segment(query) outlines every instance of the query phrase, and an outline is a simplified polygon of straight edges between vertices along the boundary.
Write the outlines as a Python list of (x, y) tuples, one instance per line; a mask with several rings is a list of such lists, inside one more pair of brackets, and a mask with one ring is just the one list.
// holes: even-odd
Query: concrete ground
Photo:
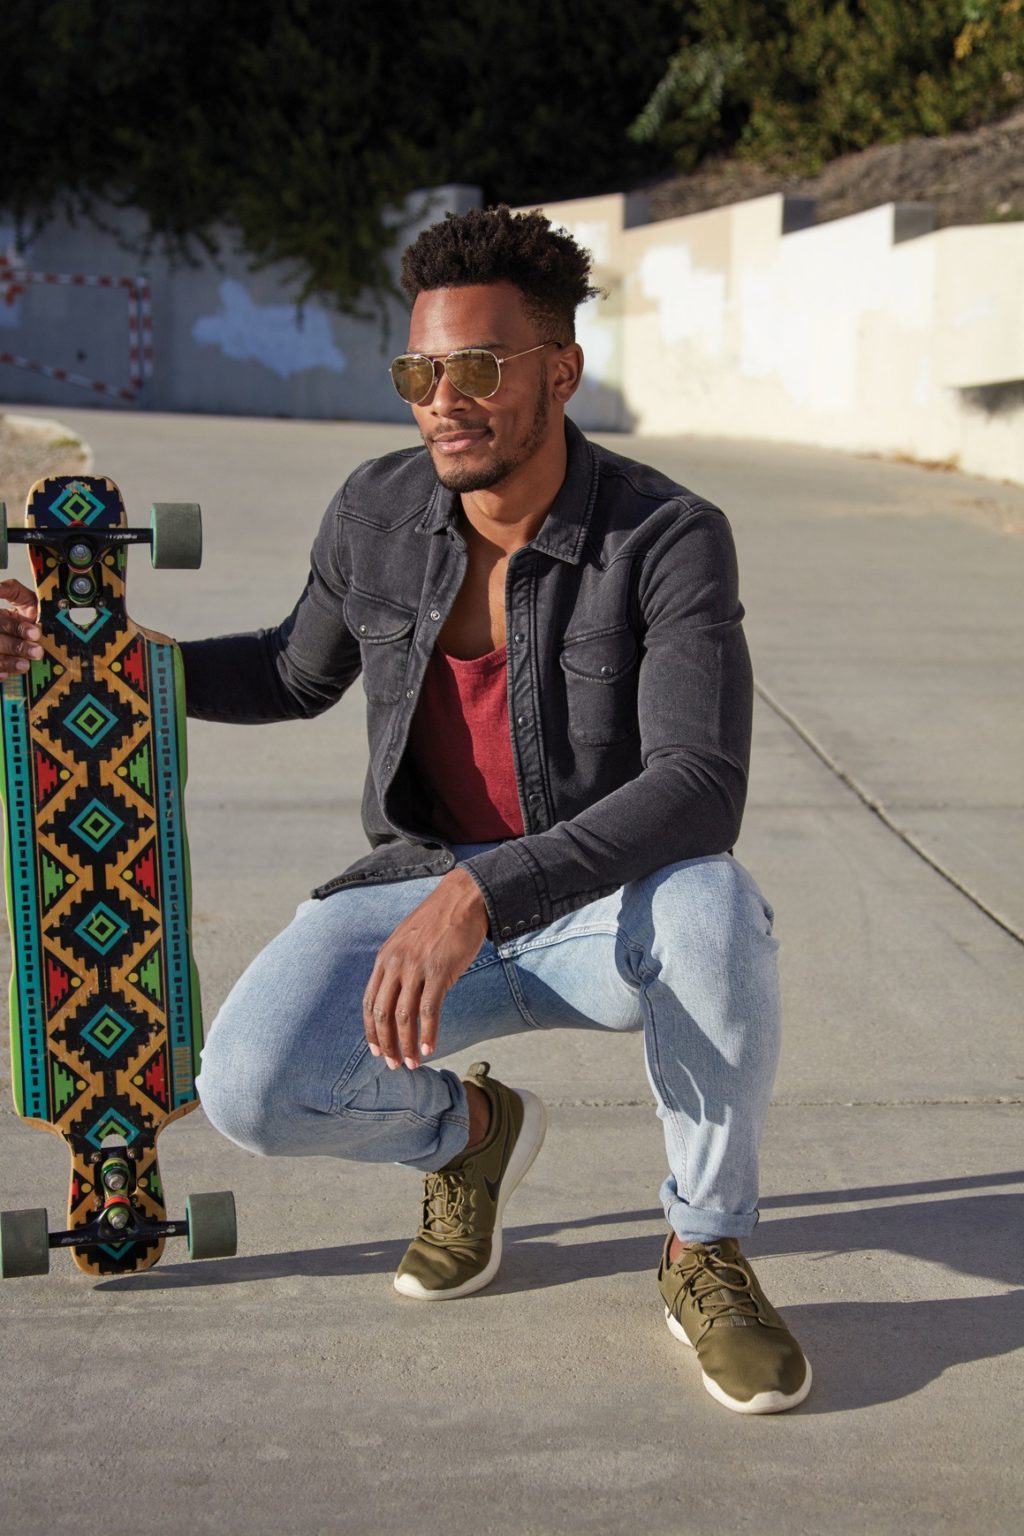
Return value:
[[(693, 1357), (667, 1334), (653, 1280), (659, 1245), (660, 1138), (636, 1040), (563, 1034), (493, 1047), (495, 1071), (545, 1097), (552, 1117), (546, 1148), (512, 1204), (505, 1262), (493, 1288), (457, 1304), (426, 1306), (396, 1298), (389, 1281), (417, 1218), (417, 1182), (402, 1169), (261, 1161), (226, 1144), (195, 1113), (161, 1140), (164, 1181), (179, 1207), (187, 1190), (234, 1188), (241, 1218), (239, 1257), (190, 1265), (177, 1244), (150, 1274), (93, 1284), (58, 1254), (49, 1277), (2, 1284), (4, 1384), (0, 1519), (4, 1532), (309, 1533), (548, 1536), (558, 1533), (1000, 1533), (1018, 1530), (1024, 1489), (1020, 1345), (1024, 1340), (1022, 954), (1024, 539), (1003, 530), (1020, 523), (1024, 491), (962, 477), (803, 449), (724, 442), (614, 439), (614, 448), (651, 461), (723, 504), (736, 530), (759, 691), (752, 787), (740, 852), (777, 907), (788, 1031), (763, 1156), (764, 1218), (748, 1250), (814, 1363), (815, 1389), (793, 1414), (748, 1420), (723, 1411), (700, 1387)], [(183, 638), (276, 621), (293, 603), (322, 506), (352, 465), (412, 439), (397, 428), (65, 411), (140, 517), (154, 498), (202, 501), (208, 550), (201, 573), (154, 572), (132, 560), (128, 602), (137, 619)], [(315, 723), (251, 729), (193, 725), (189, 803), (195, 894), (195, 939), (208, 1021), (240, 969), (310, 889), (361, 852), (362, 698), (360, 688)], [(17, 1121), (5, 1083), (0, 1111), (0, 1204), (62, 1211), (66, 1150)]]

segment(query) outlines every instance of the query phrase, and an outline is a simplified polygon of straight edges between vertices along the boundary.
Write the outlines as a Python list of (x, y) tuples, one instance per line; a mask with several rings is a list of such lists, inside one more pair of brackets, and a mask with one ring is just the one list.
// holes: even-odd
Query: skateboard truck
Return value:
[[(8, 544), (43, 545), (55, 551), (60, 559), (81, 573), (91, 568), (104, 551), (118, 545), (145, 544), (150, 545), (152, 566), (164, 569), (198, 569), (201, 563), (202, 547), (201, 509), (197, 503), (156, 503), (151, 506), (150, 527), (104, 527), (91, 533), (79, 525), (63, 529), (48, 527), (7, 527), (6, 507), (0, 501), (0, 568), (6, 568)], [(79, 577), (71, 576), (72, 583)]]
[(107, 1144), (95, 1155), (95, 1191), (102, 1203), (88, 1222), (72, 1229), (50, 1232), (45, 1208), (0, 1213), (0, 1276), (7, 1279), (49, 1272), (49, 1250), (59, 1248), (89, 1249), (117, 1247), (126, 1243), (150, 1243), (171, 1237), (187, 1237), (191, 1259), (233, 1256), (237, 1250), (237, 1231), (234, 1198), (228, 1191), (188, 1196), (184, 1220), (154, 1220), (143, 1214), (133, 1197), (137, 1183), (134, 1157), (125, 1144)]
[[(153, 1221), (141, 1213), (130, 1197), (131, 1173), (125, 1159), (108, 1159), (101, 1170), (103, 1205), (88, 1223), (74, 1229), (49, 1232), (46, 1208), (0, 1212), (0, 1277), (15, 1278), (48, 1273), (50, 1249), (67, 1248), (83, 1249), (115, 1247), (125, 1243), (148, 1243), (171, 1237), (187, 1237), (190, 1259), (232, 1257), (238, 1249), (234, 1197), (229, 1191), (189, 1195), (184, 1220)], [(112, 1187), (107, 1178), (119, 1179), (123, 1173), (129, 1181), (118, 1190)]]

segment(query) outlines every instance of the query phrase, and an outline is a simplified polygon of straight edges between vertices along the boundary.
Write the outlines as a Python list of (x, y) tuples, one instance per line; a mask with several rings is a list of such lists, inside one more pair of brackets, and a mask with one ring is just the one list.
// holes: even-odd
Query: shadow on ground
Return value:
[[(886, 1255), (920, 1260), (991, 1283), (1020, 1287), (1024, 1196), (1017, 1193), (970, 1194), (969, 1190), (1024, 1182), (1024, 1172), (772, 1197), (763, 1202), (765, 1208), (885, 1200), (900, 1201), (871, 1207), (781, 1216), (764, 1222), (747, 1245), (752, 1257), (807, 1255), (810, 1264), (841, 1256), (858, 1268), (855, 1290), (878, 1288), (879, 1301), (842, 1300), (785, 1307), (786, 1315), (815, 1365), (815, 1391), (802, 1412), (843, 1412), (911, 1395), (954, 1365), (1008, 1353), (1024, 1344), (1024, 1288), (999, 1295), (927, 1299), (891, 1299), (892, 1272), (886, 1273)], [(485, 1305), (505, 1295), (655, 1269), (660, 1244), (657, 1215), (649, 1210), (632, 1210), (507, 1229), (502, 1279), (470, 1302)], [(402, 1256), (405, 1240), (353, 1244), (184, 1265), (165, 1265), (158, 1270), (99, 1283), (98, 1291), (152, 1290), (247, 1284), (305, 1275), (329, 1279), (393, 1273)], [(566, 1234), (635, 1224), (648, 1229), (641, 1234), (565, 1241)]]

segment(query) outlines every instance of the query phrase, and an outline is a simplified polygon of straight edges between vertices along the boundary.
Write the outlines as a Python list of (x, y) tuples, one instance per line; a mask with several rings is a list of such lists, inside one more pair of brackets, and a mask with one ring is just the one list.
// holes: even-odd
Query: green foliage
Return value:
[(330, 287), (344, 305), (385, 280), (383, 252), (392, 236), (386, 213), (423, 174), (422, 150), (376, 110), (388, 86), (383, 51), (371, 30), (342, 26), (343, 7), (321, 7), (320, 32), (313, 38), (308, 0), (221, 0), (216, 6), (197, 0), (51, 0), (43, 5), (17, 0), (4, 10), (0, 47), (19, 89), (0, 173), (0, 203), (22, 220), (44, 220), (56, 206), (87, 214), (102, 199), (138, 208), (146, 214), (151, 232), (180, 254), (212, 241), (214, 227), (223, 222), (235, 229), (256, 263), (293, 260), (305, 272), (307, 289)]
[(458, 179), (483, 186), (487, 200), (526, 204), (619, 189), (664, 164), (661, 152), (639, 149), (627, 136), (627, 128), (658, 81), (676, 34), (676, 0), (482, 0), (448, 0), (436, 21), (419, 15), (416, 42), (399, 61), (407, 89), (416, 101), (422, 133), (437, 180)]
[(143, 211), (151, 235), (182, 257), (213, 245), (218, 227), (231, 229), (256, 266), (284, 260), (299, 272), (304, 294), (324, 293), (350, 311), (389, 287), (387, 249), (400, 234), (396, 213), (410, 191), (452, 181), (480, 184), (488, 201), (531, 202), (618, 187), (661, 160), (661, 150), (640, 148), (627, 138), (628, 125), (654, 87), (675, 34), (674, 0), (593, 0), (585, 6), (570, 0), (452, 0), (440, 10), (395, 0), (376, 7), (345, 0), (12, 0), (0, 9), (0, 47), (10, 103), (0, 174), (0, 207), (27, 225), (42, 223), (58, 208), (88, 216), (106, 201)]
[(1024, 96), (1024, 0), (931, 0), (913, 5), (900, 0), (679, 0), (683, 38), (658, 86), (629, 131), (636, 142), (657, 145), (672, 153), (681, 170), (690, 170), (709, 155), (727, 150), (771, 166), (813, 171), (838, 153), (913, 136), (943, 134), (996, 118)]

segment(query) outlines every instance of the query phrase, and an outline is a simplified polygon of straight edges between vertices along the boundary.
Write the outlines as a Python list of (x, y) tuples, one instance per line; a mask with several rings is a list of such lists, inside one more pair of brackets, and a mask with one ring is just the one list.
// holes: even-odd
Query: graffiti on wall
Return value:
[(216, 346), (225, 357), (238, 361), (256, 361), (284, 379), (315, 368), (326, 368), (340, 375), (346, 369), (346, 357), (335, 345), (328, 312), (312, 302), (299, 309), (293, 304), (257, 305), (242, 282), (228, 279), (219, 285), (220, 313), (198, 319), (192, 329), (193, 339), (201, 346)]
[[(21, 324), (21, 299), (24, 291), (21, 285), (13, 284), (0, 285), (0, 328), (15, 329)], [(18, 259), (25, 260), (25, 252), (18, 252), (16, 241), (16, 232), (13, 225), (0, 223), (0, 266), (9, 265), (13, 267)]]

